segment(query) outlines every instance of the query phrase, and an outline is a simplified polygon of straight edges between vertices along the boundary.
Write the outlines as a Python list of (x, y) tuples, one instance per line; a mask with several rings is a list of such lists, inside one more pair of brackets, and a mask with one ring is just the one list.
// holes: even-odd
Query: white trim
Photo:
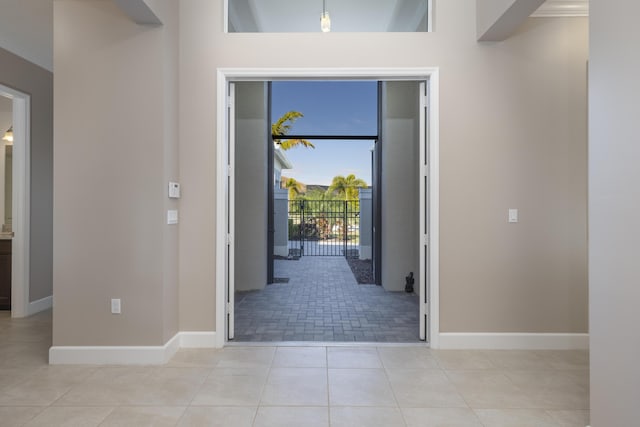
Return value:
[(531, 15), (531, 17), (589, 17), (589, 4), (588, 0), (547, 0), (542, 6)]
[(439, 349), (485, 349), (508, 350), (585, 350), (589, 348), (589, 334), (554, 333), (440, 333)]
[(213, 331), (209, 332), (199, 332), (180, 332), (180, 348), (217, 348), (216, 332)]
[(26, 315), (29, 316), (51, 308), (53, 307), (53, 297), (49, 296), (29, 303), (28, 306)]
[(12, 217), (14, 236), (12, 240), (12, 277), (11, 286), (12, 290), (11, 315), (15, 318), (29, 316), (30, 277), (29, 270), (30, 263), (29, 259), (30, 249), (30, 153), (31, 135), (30, 116), (31, 112), (29, 95), (0, 84), (0, 95), (5, 96), (13, 100), (13, 126), (14, 130), (13, 161), (13, 193), (12, 198), (13, 210)]
[(166, 364), (177, 351), (179, 348), (180, 336), (177, 334), (163, 346), (54, 346), (49, 349), (49, 363), (53, 365), (79, 364), (90, 365), (157, 365)]
[[(225, 258), (226, 236), (225, 182), (226, 178), (225, 149), (228, 121), (226, 103), (228, 92), (227, 88), (230, 81), (251, 81), (305, 79), (321, 79), (325, 80), (340, 79), (399, 80), (430, 80), (429, 116), (431, 144), (431, 179), (432, 187), (430, 204), (431, 218), (431, 249), (430, 253), (431, 277), (429, 293), (430, 331), (430, 348), (438, 348), (439, 342), (439, 183), (439, 67), (427, 67), (425, 68), (320, 68), (316, 69), (300, 68), (221, 68), (217, 69), (217, 130), (216, 153), (217, 157), (216, 194), (216, 283), (216, 331), (225, 331), (226, 326), (225, 319), (226, 308), (225, 301)], [(217, 333), (216, 338), (216, 347), (223, 347), (226, 343), (225, 333)]]
[(215, 348), (217, 341), (215, 332), (179, 332), (164, 345), (160, 346), (54, 346), (49, 349), (49, 363), (53, 365), (66, 365), (70, 364), (77, 365), (158, 365), (167, 364), (180, 348)]

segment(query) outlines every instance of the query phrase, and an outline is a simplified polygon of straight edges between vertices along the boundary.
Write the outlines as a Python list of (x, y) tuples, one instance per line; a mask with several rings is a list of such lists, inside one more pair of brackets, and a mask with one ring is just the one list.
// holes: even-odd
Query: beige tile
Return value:
[(61, 397), (72, 387), (68, 384), (37, 380), (27, 380), (16, 385), (7, 387), (0, 391), (0, 406), (46, 406), (50, 405)]
[(383, 367), (376, 348), (352, 347), (327, 347), (328, 361), (328, 368), (378, 369)]
[(517, 387), (529, 395), (533, 399), (534, 407), (550, 409), (583, 410), (589, 409), (589, 392), (588, 388), (582, 385), (578, 384), (575, 378), (570, 372), (553, 370), (549, 371), (506, 371), (505, 374)]
[(188, 407), (178, 424), (181, 427), (252, 427), (257, 408), (255, 407), (211, 407), (204, 406), (200, 407)]
[(116, 384), (129, 385), (138, 384), (146, 381), (151, 378), (157, 367), (145, 366), (116, 366), (112, 367), (98, 367), (84, 382), (88, 384), (94, 384), (98, 385), (103, 384)]
[(390, 369), (438, 369), (439, 367), (430, 349), (421, 347), (378, 347), (378, 353), (384, 367)]
[(276, 351), (272, 366), (275, 367), (292, 367), (296, 368), (317, 367), (327, 367), (327, 352), (325, 347), (279, 347)]
[(585, 350), (565, 350), (561, 351), (536, 351), (535, 353), (546, 361), (552, 368), (562, 370), (570, 370), (574, 369), (585, 370), (589, 370), (589, 352)]
[(162, 368), (157, 368), (153, 371), (151, 377), (146, 381), (150, 383), (167, 382), (183, 382), (197, 384), (203, 384), (213, 370), (211, 368), (193, 367), (160, 367)]
[(167, 366), (198, 367), (213, 367), (217, 365), (219, 361), (219, 356), (223, 350), (215, 349), (180, 349), (169, 362)]
[(454, 370), (471, 370), (492, 369), (496, 369), (496, 367), (486, 355), (484, 352), (480, 351), (458, 350), (433, 350), (432, 353), (441, 369)]
[(473, 410), (466, 408), (403, 408), (402, 411), (407, 427), (482, 427), (480, 421)]
[(25, 425), (25, 427), (46, 427), (55, 426), (59, 427), (72, 426), (85, 426), (83, 427), (98, 426), (114, 409), (110, 407), (49, 407), (42, 412)]
[(584, 427), (590, 424), (590, 420), (589, 411), (583, 410), (548, 410), (547, 412), (560, 426), (565, 427)]
[(329, 369), (328, 373), (329, 377), (329, 388), (330, 404), (340, 406), (397, 406), (392, 390), (384, 370), (378, 369)]
[(513, 384), (503, 372), (483, 371), (446, 371), (447, 375), (454, 384), (456, 388), (468, 405), (472, 408), (535, 408), (539, 407), (531, 396), (522, 389)]
[(259, 407), (253, 427), (297, 427), (301, 426), (308, 427), (329, 427), (329, 412), (328, 407)]
[(104, 422), (100, 424), (100, 427), (123, 427), (132, 426), (141, 427), (145, 426), (162, 427), (172, 427), (176, 425), (185, 411), (185, 407), (159, 407), (155, 406), (135, 407), (128, 406), (126, 407), (118, 407), (108, 415)]
[(261, 398), (261, 405), (270, 406), (325, 406), (328, 404), (327, 397), (327, 373), (325, 368), (273, 368), (270, 373)]
[(230, 375), (224, 376), (210, 376), (202, 386), (193, 399), (191, 405), (216, 406), (257, 406), (259, 402), (261, 393), (263, 389), (265, 378), (258, 378), (251, 376)]
[(485, 351), (484, 353), (498, 369), (521, 370), (542, 370), (553, 369), (552, 364), (545, 358), (534, 351), (524, 351), (518, 350), (514, 351), (510, 350), (496, 350), (492, 351)]
[(388, 407), (384, 408), (366, 407), (331, 407), (330, 412), (331, 427), (395, 427), (406, 426), (402, 414), (398, 408)]
[(441, 408), (463, 408), (467, 407), (465, 401), (442, 370), (418, 370), (388, 369), (387, 374), (393, 391), (400, 407)]
[(140, 406), (154, 405), (161, 406), (185, 406), (189, 404), (201, 386), (188, 381), (150, 381), (134, 384), (124, 384), (120, 383), (114, 384), (98, 384), (86, 383), (75, 386), (59, 400), (55, 402), (55, 406), (79, 406), (83, 405), (102, 406), (108, 405), (117, 406), (121, 405)]
[(218, 363), (215, 367), (226, 368), (249, 368), (265, 366), (270, 366), (273, 360), (276, 348), (274, 347), (227, 347), (222, 350), (218, 356)]
[(25, 425), (29, 421), (43, 411), (46, 407), (20, 407), (16, 406), (10, 407), (4, 407), (0, 406), (0, 424), (4, 427), (16, 427)]
[(209, 374), (209, 378), (213, 377), (222, 376), (250, 376), (255, 377), (261, 380), (265, 380), (269, 373), (271, 367), (265, 366), (257, 366), (259, 367), (239, 368), (213, 368)]
[(46, 381), (69, 384), (78, 384), (85, 381), (96, 372), (97, 368), (88, 366), (81, 366), (47, 365), (45, 366), (34, 370), (29, 374), (30, 379), (42, 381)]
[(535, 409), (475, 409), (476, 413), (485, 427), (558, 427), (558, 424), (554, 421), (552, 417), (543, 410)]

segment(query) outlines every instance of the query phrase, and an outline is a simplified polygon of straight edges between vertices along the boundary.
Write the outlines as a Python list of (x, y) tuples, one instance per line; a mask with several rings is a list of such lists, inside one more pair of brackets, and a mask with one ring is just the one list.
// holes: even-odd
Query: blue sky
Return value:
[[(346, 135), (375, 135), (377, 131), (377, 81), (324, 81), (320, 82), (306, 81), (279, 81), (272, 84), (272, 118), (274, 122), (285, 113), (292, 110), (302, 112), (304, 116), (296, 121), (290, 133), (301, 134)], [(305, 184), (329, 185), (334, 176), (353, 174), (371, 184), (371, 150), (374, 141), (355, 141), (313, 140), (315, 150), (299, 147), (288, 150), (286, 155), (294, 165), (294, 169), (283, 171), (283, 175), (294, 178)]]

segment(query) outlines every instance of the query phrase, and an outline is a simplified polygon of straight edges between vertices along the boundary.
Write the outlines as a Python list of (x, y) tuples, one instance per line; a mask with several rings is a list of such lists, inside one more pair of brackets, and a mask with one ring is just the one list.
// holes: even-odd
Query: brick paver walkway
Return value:
[(419, 342), (419, 318), (418, 297), (414, 294), (407, 294), (403, 292), (388, 292), (378, 285), (358, 285), (344, 257), (303, 257), (298, 260), (276, 260), (274, 268), (275, 277), (289, 278), (289, 282), (268, 285), (263, 291), (237, 292), (235, 302), (235, 341), (310, 341), (349, 342), (357, 341), (370, 342)]

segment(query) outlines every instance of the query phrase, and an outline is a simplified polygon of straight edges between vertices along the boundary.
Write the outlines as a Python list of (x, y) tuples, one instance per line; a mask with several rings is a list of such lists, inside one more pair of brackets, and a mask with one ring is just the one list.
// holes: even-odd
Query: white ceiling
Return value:
[[(0, 0), (0, 46), (48, 70), (53, 71), (53, 0)], [(332, 31), (344, 31), (345, 27), (352, 31), (370, 31), (371, 26), (378, 29), (372, 31), (407, 31), (405, 27), (417, 26), (420, 17), (415, 8), (418, 0), (327, 0), (327, 10), (331, 13)], [(250, 16), (259, 16), (253, 19), (268, 31), (318, 31), (320, 14), (322, 10), (322, 0), (293, 0), (292, 5), (290, 0), (228, 0), (232, 3), (238, 2), (238, 6), (229, 8), (231, 17), (235, 13), (237, 18), (245, 23), (239, 25), (259, 25), (246, 20)], [(588, 0), (549, 0), (532, 16), (586, 16), (588, 12)], [(295, 29), (303, 26), (312, 30), (303, 30)]]

